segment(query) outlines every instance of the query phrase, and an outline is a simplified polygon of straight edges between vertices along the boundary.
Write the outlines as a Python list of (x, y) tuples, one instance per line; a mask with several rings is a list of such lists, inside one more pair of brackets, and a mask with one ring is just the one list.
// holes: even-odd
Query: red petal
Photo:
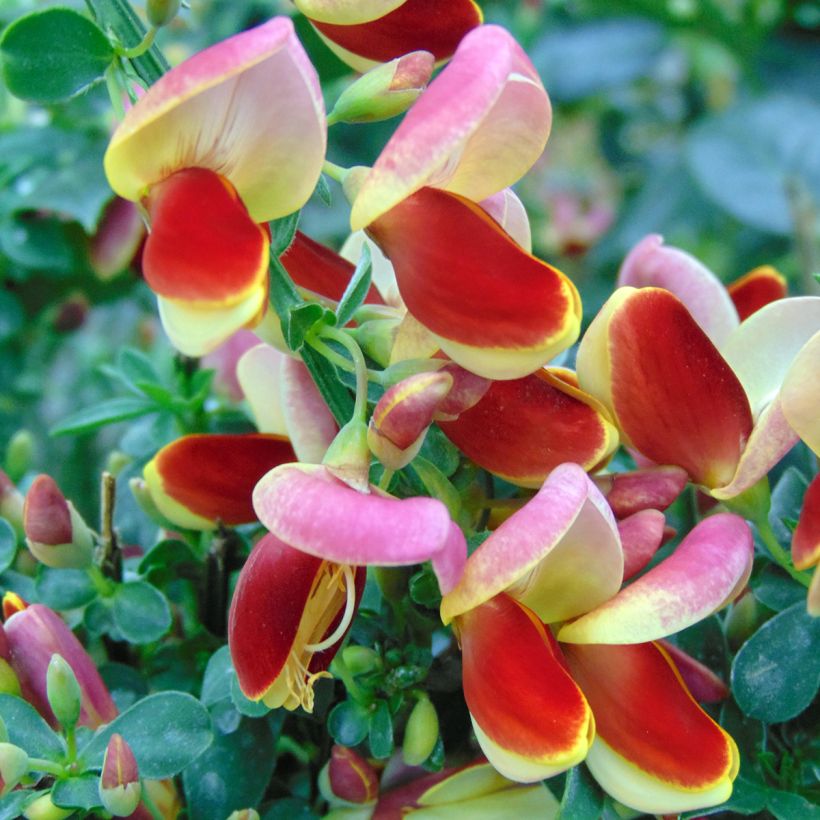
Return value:
[[(297, 286), (313, 293), (336, 301), (340, 300), (355, 270), (354, 265), (330, 249), (297, 231), (291, 244), (281, 255), (280, 260)], [(376, 288), (371, 285), (364, 302), (372, 304), (384, 304)]]
[(290, 654), (313, 583), (323, 564), (322, 560), (292, 548), (269, 533), (256, 544), (240, 574), (231, 604), (228, 633), (231, 656), (243, 692), (251, 699), (261, 698), (282, 670)]
[(273, 467), (297, 460), (288, 440), (280, 436), (263, 434), (233, 435), (186, 435), (160, 450), (153, 462), (161, 481), (161, 491), (194, 514), (213, 521), (220, 519), (226, 524), (231, 525), (256, 521), (251, 498), (253, 489), (259, 479)]
[(538, 348), (560, 339), (562, 349), (574, 341), (580, 307), (579, 295), (570, 281), (559, 271), (523, 251), (479, 206), (460, 196), (432, 188), (423, 188), (371, 224), (368, 229), (394, 266), (401, 295), (410, 311), (425, 327), (445, 339), (480, 348)]
[(437, 61), (451, 57), (464, 34), (482, 22), (481, 11), (472, 0), (407, 0), (396, 10), (371, 22), (355, 25), (336, 25), (316, 22), (312, 23), (325, 37), (352, 53), (377, 62), (386, 62), (413, 51), (424, 50), (432, 52)]
[(734, 765), (731, 742), (727, 735), (696, 703), (685, 687), (677, 671), (665, 652), (653, 643), (629, 645), (562, 645), (571, 670), (588, 700), (595, 715), (598, 734), (604, 742), (647, 774), (685, 789), (702, 789), (710, 783), (720, 781)]
[(787, 283), (784, 277), (774, 268), (770, 266), (761, 266), (751, 271), (729, 285), (727, 289), (742, 321), (767, 304), (778, 299), (784, 298), (787, 294)]
[(592, 729), (587, 703), (567, 670), (559, 648), (551, 633), (526, 607), (503, 593), (459, 617), (458, 621), (463, 655), (463, 685), (465, 698), (472, 716), (481, 729), (495, 744), (516, 755), (538, 762), (560, 761), (581, 747), (584, 754)]
[(795, 567), (800, 570), (807, 569), (820, 561), (820, 475), (817, 475), (812, 481), (805, 493), (797, 526), (793, 534), (792, 549), (792, 559)]
[(239, 302), (256, 288), (266, 286), (268, 269), (269, 235), (267, 226), (254, 224), (230, 183), (212, 171), (200, 168), (191, 168), (177, 172), (152, 187), (146, 200), (152, 227), (143, 252), (142, 267), (146, 281), (156, 293), (167, 298), (219, 305)]
[(561, 463), (573, 461), (588, 470), (596, 466), (617, 445), (617, 435), (614, 429), (592, 405), (581, 400), (565, 382), (545, 368), (522, 379), (492, 382), (489, 389), (476, 405), (464, 412), (454, 421), (440, 421), (439, 425), (447, 437), (479, 466), (514, 483), (535, 487), (540, 486), (551, 471)]
[(640, 452), (659, 464), (675, 464), (685, 468), (695, 482), (719, 488), (730, 481), (752, 428), (752, 418), (748, 400), (741, 384), (715, 347), (678, 299), (664, 289), (644, 288), (628, 297), (612, 316), (609, 328), (612, 400), (619, 425), (625, 435)]

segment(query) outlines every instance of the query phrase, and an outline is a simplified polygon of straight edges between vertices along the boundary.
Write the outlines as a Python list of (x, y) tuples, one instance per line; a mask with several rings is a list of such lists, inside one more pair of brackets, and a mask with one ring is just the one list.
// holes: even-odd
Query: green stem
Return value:
[(323, 166), (323, 171), (326, 175), (340, 183), (343, 183), (345, 177), (350, 170), (327, 160), (325, 160)]
[(95, 588), (102, 597), (108, 597), (112, 596), (117, 586), (109, 579), (105, 577), (100, 569), (97, 566), (93, 565), (87, 568), (87, 573)]
[(333, 675), (342, 681), (349, 695), (358, 702), (365, 705), (369, 705), (372, 700), (371, 696), (361, 687), (357, 684), (352, 673), (343, 658), (343, 650), (338, 651), (331, 664), (330, 670)]
[(780, 544), (768, 521), (763, 519), (754, 522), (758, 530), (759, 535), (775, 562), (791, 576), (795, 580), (802, 585), (808, 588), (810, 584), (810, 579), (807, 574), (799, 571), (795, 569), (788, 554)]
[(277, 740), (275, 747), (277, 755), (286, 753), (291, 755), (299, 761), (302, 765), (306, 766), (310, 764), (314, 756), (311, 752), (303, 747), (292, 738), (286, 735), (280, 735)]
[(360, 347), (347, 333), (328, 326), (323, 326), (320, 332), (321, 336), (335, 341), (344, 347), (353, 361), (356, 378), (356, 394), (353, 414), (353, 418), (366, 421), (366, 416), (368, 385), (368, 371), (365, 359)]
[(153, 819), (154, 820), (163, 820), (164, 816), (159, 810), (151, 797), (149, 790), (145, 788), (143, 783), (143, 787), (141, 790), (141, 801), (149, 811)]
[(121, 45), (115, 46), (115, 50), (118, 55), (129, 59), (133, 59), (142, 56), (153, 44), (158, 28), (152, 27), (146, 33), (142, 40), (135, 46), (128, 48)]
[(391, 481), (395, 473), (395, 471), (385, 467), (380, 480), (379, 479), (378, 485), (379, 489), (387, 491)]
[(67, 747), (67, 761), (69, 765), (75, 762), (77, 757), (77, 747), (75, 726), (65, 728), (65, 736)]
[(30, 757), (28, 761), (29, 771), (33, 771), (40, 772), (60, 777), (65, 774), (65, 770), (63, 766), (52, 761), (40, 758)]

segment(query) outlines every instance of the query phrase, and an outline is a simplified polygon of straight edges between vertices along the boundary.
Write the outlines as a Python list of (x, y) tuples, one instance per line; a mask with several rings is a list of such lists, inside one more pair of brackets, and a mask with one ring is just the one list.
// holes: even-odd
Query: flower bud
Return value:
[(382, 664), (380, 656), (376, 651), (368, 647), (357, 645), (349, 645), (343, 650), (342, 654), (345, 665), (354, 676), (359, 675), (366, 674), (380, 668)]
[(400, 319), (393, 317), (383, 317), (363, 321), (355, 330), (355, 339), (365, 353), (372, 359), (383, 367), (389, 363)]
[(725, 620), (724, 629), (730, 646), (734, 648), (741, 646), (756, 630), (759, 619), (759, 607), (756, 599), (752, 591), (748, 591), (736, 599), (729, 610)]
[(6, 450), (6, 469), (13, 480), (19, 480), (31, 467), (34, 454), (34, 439), (30, 431), (23, 429), (16, 432), (9, 440)]
[(140, 801), (141, 787), (137, 763), (130, 747), (121, 735), (114, 733), (110, 738), (105, 754), (99, 784), (99, 797), (105, 809), (113, 815), (122, 817), (131, 815), (136, 809)]
[(371, 450), (388, 469), (397, 470), (407, 465), (418, 453), (423, 443), (427, 428), (432, 422), (434, 412), (453, 386), (453, 376), (442, 372), (428, 372), (411, 376), (388, 389), (376, 405), (367, 432), (367, 440)]
[(64, 658), (58, 654), (53, 654), (47, 669), (46, 677), (47, 697), (52, 710), (56, 718), (63, 728), (68, 729), (75, 727), (80, 715), (82, 696), (79, 684), (73, 671)]
[(145, 226), (138, 208), (134, 203), (119, 197), (114, 197), (105, 210), (99, 222), (96, 234), (91, 239), (89, 247), (89, 262), (98, 279), (108, 281), (126, 269), (135, 257), (146, 234)]
[(260, 820), (260, 815), (255, 809), (249, 808), (247, 809), (235, 810), (228, 816), (227, 820)]
[(44, 794), (28, 805), (22, 816), (28, 820), (63, 820), (71, 815), (76, 810), (62, 808), (55, 805), (52, 800), (50, 794)]
[(422, 93), (430, 78), (434, 67), (434, 56), (427, 51), (415, 51), (371, 69), (352, 84), (341, 94), (328, 118), (329, 125), (338, 122), (359, 123), (385, 120), (404, 113)]
[(53, 655), (57, 654), (69, 664), (79, 685), (81, 696), (80, 725), (95, 728), (114, 719), (119, 713), (90, 656), (59, 615), (43, 605), (35, 604), (28, 606), (14, 593), (6, 593), (3, 599), (3, 609), (6, 619), (4, 627), (9, 646), (12, 666), (19, 680), (23, 695), (52, 726), (56, 726), (58, 719), (51, 707), (47, 672)]
[(146, 15), (150, 24), (154, 27), (158, 28), (166, 25), (173, 20), (179, 10), (180, 0), (147, 0), (146, 7)]
[(19, 680), (13, 668), (8, 660), (0, 658), (0, 694), (9, 694), (17, 696), (21, 696), (21, 689)]
[(407, 765), (416, 766), (421, 765), (430, 755), (435, 747), (439, 734), (439, 723), (436, 709), (430, 700), (426, 696), (419, 699), (413, 708), (407, 722), (405, 730), (402, 751), (403, 760)]
[(94, 540), (90, 530), (73, 506), (63, 495), (52, 478), (46, 475), (39, 475), (33, 483), (26, 496), (24, 510), (24, 526), (27, 543), (32, 554), (46, 566), (61, 568), (82, 568), (90, 566), (93, 558)]
[(4, 518), (19, 532), (23, 532), (23, 518), (24, 498), (6, 473), (0, 469), (0, 515)]
[(328, 767), (328, 775), (331, 792), (337, 798), (346, 802), (359, 804), (371, 802), (376, 799), (378, 792), (378, 777), (372, 766), (362, 757), (351, 749), (337, 744), (333, 746)]
[(24, 750), (8, 742), (0, 742), (0, 796), (4, 796), (17, 785), (28, 770), (28, 756)]
[(323, 462), (335, 476), (353, 488), (363, 492), (369, 492), (369, 475), (370, 455), (368, 447), (368, 429), (364, 422), (357, 419), (351, 419), (337, 434), (326, 453)]

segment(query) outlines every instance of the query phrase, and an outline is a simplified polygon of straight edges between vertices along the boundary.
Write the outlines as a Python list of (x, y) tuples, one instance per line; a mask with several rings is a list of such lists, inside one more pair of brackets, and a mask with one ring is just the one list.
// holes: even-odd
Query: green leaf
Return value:
[(197, 558), (190, 546), (186, 543), (177, 539), (166, 539), (159, 542), (144, 555), (138, 566), (138, 573), (143, 576), (166, 573), (170, 571), (182, 572), (183, 565), (200, 566)]
[(75, 246), (77, 237), (72, 235), (71, 227), (54, 216), (33, 216), (29, 214), (17, 214), (0, 222), (0, 246), (5, 254), (12, 260), (23, 267), (47, 273), (54, 277), (69, 274), (79, 266), (77, 250)]
[(235, 677), (230, 655), (229, 648), (226, 644), (216, 651), (210, 658), (206, 667), (202, 683), (201, 700), (207, 707), (223, 699), (230, 697), (231, 680)]
[(14, 561), (17, 551), (17, 537), (15, 531), (6, 519), (0, 517), (0, 572), (4, 572)]
[(99, 794), (99, 776), (95, 773), (87, 773), (79, 776), (57, 781), (54, 785), (51, 794), (52, 800), (57, 806), (65, 808), (75, 808), (89, 811), (101, 805)]
[(303, 347), (305, 338), (315, 325), (324, 321), (330, 324), (334, 319), (332, 313), (317, 303), (304, 303), (291, 307), (288, 313), (288, 320), (284, 326), (286, 342), (291, 350), (298, 351)]
[(200, 755), (211, 744), (213, 737), (210, 717), (207, 710), (196, 698), (183, 692), (165, 691), (144, 698), (97, 732), (91, 740), (80, 752), (80, 758), (89, 767), (100, 766), (111, 735), (117, 732), (123, 736), (131, 748), (137, 761), (141, 777), (148, 779), (161, 779), (176, 775)]
[(774, 611), (778, 612), (788, 608), (801, 601), (805, 601), (806, 588), (791, 579), (783, 570), (769, 563), (750, 584), (756, 599)]
[(0, 290), (0, 342), (7, 340), (18, 332), (24, 324), (25, 320), (25, 316), (22, 305), (17, 297), (13, 294), (4, 290)]
[(818, 820), (820, 816), (820, 806), (806, 799), (800, 795), (778, 790), (771, 790), (766, 805), (770, 812), (779, 820)]
[(574, 820), (596, 820), (602, 815), (604, 800), (604, 796), (597, 784), (585, 767), (579, 765), (574, 767), (568, 772), (560, 807), (560, 816)]
[(131, 643), (142, 644), (154, 642), (167, 632), (171, 624), (171, 612), (166, 598), (156, 587), (145, 581), (135, 581), (119, 585), (114, 595), (112, 611), (114, 623), (125, 639)]
[(329, 714), (327, 724), (329, 732), (335, 741), (345, 746), (355, 746), (362, 742), (368, 734), (370, 726), (370, 714), (367, 708), (352, 700), (347, 700), (336, 705)]
[(332, 206), (332, 197), (330, 188), (328, 184), (326, 175), (323, 172), (320, 176), (313, 194), (318, 197), (325, 206), (330, 207)]
[(734, 782), (732, 794), (729, 800), (722, 804), (704, 809), (700, 809), (682, 814), (681, 818), (685, 820), (719, 813), (730, 812), (741, 815), (757, 814), (764, 809), (770, 791), (762, 785), (739, 776)]
[(23, 748), (30, 756), (41, 757), (56, 761), (62, 759), (67, 749), (61, 737), (56, 734), (30, 704), (18, 697), (6, 694), (0, 694), (0, 715), (8, 732), (10, 742)]
[(225, 817), (235, 810), (258, 805), (264, 795), (276, 761), (275, 740), (267, 721), (244, 719), (237, 730), (229, 734), (217, 735), (211, 747), (186, 768), (183, 774), (183, 784), (187, 801), (188, 815), (191, 820), (208, 820)]
[(820, 148), (816, 136), (820, 129), (820, 106), (810, 98), (781, 95), (738, 104), (729, 110), (706, 120), (691, 130), (688, 138), (687, 155), (690, 169), (703, 190), (717, 203), (741, 222), (761, 230), (789, 236), (794, 230), (792, 197), (807, 196), (815, 202), (820, 200)]
[(805, 602), (799, 602), (766, 622), (742, 647), (735, 658), (731, 674), (731, 686), (736, 702), (746, 714), (768, 723), (777, 723), (791, 719), (802, 712), (812, 701), (820, 686), (820, 653), (815, 649), (820, 638), (820, 619), (812, 618), (806, 611)]
[(101, 78), (114, 56), (113, 48), (99, 27), (89, 19), (68, 8), (52, 8), (26, 15), (8, 26), (0, 39), (0, 55), (5, 82), (11, 92), (22, 99), (42, 103), (56, 102), (73, 96)]
[(355, 312), (364, 301), (371, 284), (372, 264), (370, 251), (367, 244), (363, 244), (361, 254), (352, 277), (343, 294), (336, 311), (336, 322), (339, 327), (345, 326), (352, 319)]
[(60, 569), (39, 565), (35, 585), (38, 601), (55, 610), (68, 610), (84, 606), (97, 596), (97, 590), (87, 571), (82, 569)]
[(353, 400), (347, 389), (339, 382), (336, 369), (333, 365), (311, 348), (303, 347), (300, 354), (324, 400), (328, 406), (338, 424), (342, 426), (351, 418), (354, 406)]
[(138, 670), (125, 664), (110, 661), (99, 668), (100, 674), (120, 712), (124, 711), (132, 706), (136, 702), (148, 694), (148, 685), (145, 679)]
[(47, 792), (40, 790), (36, 791), (28, 789), (23, 789), (12, 791), (0, 800), (0, 820), (19, 820), (23, 815), (25, 808), (32, 802)]
[(108, 598), (96, 598), (86, 608), (83, 617), (83, 624), (92, 636), (108, 635), (116, 640), (124, 640), (114, 623), (112, 608), (112, 600)]
[(370, 715), (369, 730), (369, 744), (372, 755), (376, 758), (387, 758), (392, 754), (394, 747), (394, 742), (392, 718), (386, 701), (380, 700)]
[[(269, 226), (271, 233), (271, 248), (270, 250), (271, 258), (278, 260), (282, 253), (291, 245), (297, 229), (301, 212), (297, 212), (270, 222)], [(297, 293), (297, 301), (300, 300)], [(289, 280), (289, 275), (285, 273)], [(292, 281), (291, 288), (293, 288)]]
[(262, 701), (253, 701), (249, 699), (242, 693), (235, 671), (232, 670), (230, 688), (230, 696), (235, 708), (241, 714), (250, 717), (260, 717), (268, 713), (271, 709)]
[(72, 414), (56, 425), (49, 431), (52, 436), (57, 436), (84, 433), (117, 422), (140, 417), (159, 410), (158, 406), (154, 403), (144, 399), (123, 397), (101, 402)]
[(410, 578), (408, 585), (410, 596), (414, 603), (424, 606), (431, 609), (437, 609), (441, 603), (441, 594), (436, 577), (432, 569), (428, 567), (423, 567)]
[(457, 521), (461, 508), (461, 495), (455, 487), (439, 468), (421, 456), (417, 456), (410, 465), (431, 496), (438, 499), (444, 503), (453, 519)]

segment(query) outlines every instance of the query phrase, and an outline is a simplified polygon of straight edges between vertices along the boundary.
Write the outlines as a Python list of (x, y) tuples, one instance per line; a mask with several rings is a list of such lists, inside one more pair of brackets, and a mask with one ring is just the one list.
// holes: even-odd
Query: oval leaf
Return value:
[(737, 703), (747, 715), (768, 723), (776, 723), (788, 720), (801, 713), (812, 701), (820, 686), (820, 653), (815, 649), (820, 638), (820, 621), (807, 614), (804, 602), (800, 602), (767, 621), (739, 651), (732, 666), (731, 685)]
[(212, 742), (213, 734), (209, 712), (197, 699), (186, 693), (170, 691), (152, 695), (138, 702), (97, 733), (81, 751), (80, 756), (87, 766), (100, 766), (109, 740), (113, 733), (120, 733), (130, 746), (138, 763), (140, 775), (148, 779), (160, 779), (176, 775), (201, 754)]
[(0, 694), (0, 716), (5, 724), (9, 737), (9, 742), (21, 747), (31, 756), (59, 760), (65, 755), (65, 746), (62, 740), (30, 704), (18, 697), (6, 694)]
[(73, 96), (101, 78), (114, 56), (113, 48), (99, 27), (89, 19), (68, 8), (52, 8), (26, 15), (7, 27), (0, 41), (0, 53), (5, 81), (10, 91), (20, 98), (41, 103), (56, 102)]
[(67, 610), (84, 606), (96, 597), (97, 591), (87, 571), (82, 569), (58, 569), (40, 565), (35, 584), (35, 589), (39, 602), (55, 610)]
[(150, 643), (159, 639), (171, 626), (171, 612), (165, 596), (154, 586), (144, 581), (135, 581), (119, 586), (113, 598), (112, 612), (114, 623), (127, 641), (138, 644)]

